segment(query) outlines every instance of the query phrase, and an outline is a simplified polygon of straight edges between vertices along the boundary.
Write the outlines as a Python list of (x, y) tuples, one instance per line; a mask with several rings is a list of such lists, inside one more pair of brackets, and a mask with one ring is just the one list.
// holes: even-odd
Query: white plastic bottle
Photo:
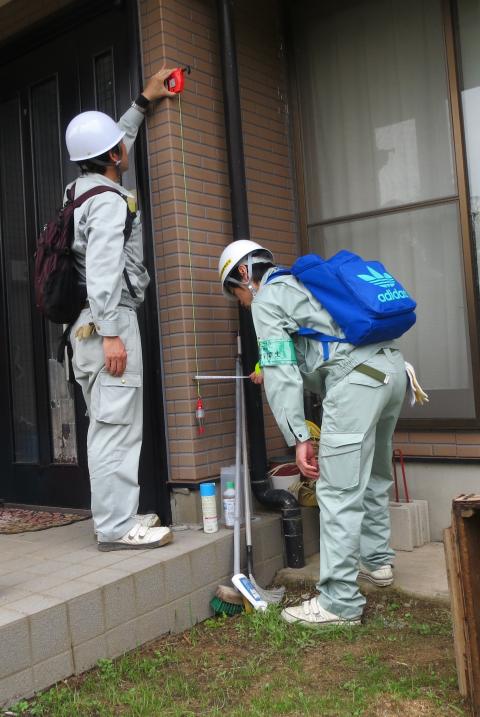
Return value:
[(215, 493), (215, 483), (204, 483), (200, 485), (200, 491), (201, 501), (203, 520), (204, 532), (209, 533), (213, 533), (218, 531), (218, 520)]
[(235, 496), (235, 483), (230, 481), (225, 483), (225, 488), (223, 494), (223, 511), (225, 527), (229, 527), (229, 528), (234, 526), (234, 518)]

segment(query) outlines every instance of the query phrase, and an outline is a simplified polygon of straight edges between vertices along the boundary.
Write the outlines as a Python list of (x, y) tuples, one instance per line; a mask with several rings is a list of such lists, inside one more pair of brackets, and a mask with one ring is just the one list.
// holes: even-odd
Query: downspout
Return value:
[[(224, 109), (230, 188), (230, 195), (233, 235), (233, 240), (250, 238), (239, 90), (238, 73), (232, 12), (234, 0), (217, 0), (217, 7), (223, 86)], [(304, 566), (303, 528), (300, 507), (294, 496), (287, 491), (272, 489), (267, 474), (267, 460), (261, 388), (249, 381), (244, 381), (245, 392), (252, 490), (258, 501), (267, 506), (281, 509), (287, 565), (293, 568), (300, 568)], [(242, 342), (242, 357), (244, 374), (249, 374), (258, 360), (257, 340), (250, 311), (240, 308), (239, 323)]]

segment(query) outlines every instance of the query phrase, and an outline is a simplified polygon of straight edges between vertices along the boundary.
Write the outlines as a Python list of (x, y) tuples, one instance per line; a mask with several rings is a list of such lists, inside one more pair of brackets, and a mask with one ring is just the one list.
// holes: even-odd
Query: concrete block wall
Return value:
[[(233, 532), (224, 530), (211, 536), (199, 531), (177, 532), (174, 543), (159, 550), (132, 553), (98, 555), (94, 545), (77, 550), (71, 547), (71, 567), (76, 566), (76, 559), (81, 557), (83, 569), (69, 571), (77, 577), (68, 578), (42, 593), (34, 594), (18, 589), (11, 594), (11, 601), (0, 608), (0, 706), (28, 697), (73, 674), (79, 674), (94, 666), (100, 658), (114, 658), (168, 632), (180, 632), (212, 615), (209, 603), (219, 583), (230, 584), (233, 559)], [(279, 516), (271, 514), (263, 516), (252, 525), (255, 559), (255, 576), (259, 583), (267, 585), (284, 565), (283, 542)], [(32, 570), (41, 569), (45, 560), (40, 559)], [(86, 525), (85, 530), (90, 543), (90, 527)], [(2, 586), (9, 582), (2, 576)]]

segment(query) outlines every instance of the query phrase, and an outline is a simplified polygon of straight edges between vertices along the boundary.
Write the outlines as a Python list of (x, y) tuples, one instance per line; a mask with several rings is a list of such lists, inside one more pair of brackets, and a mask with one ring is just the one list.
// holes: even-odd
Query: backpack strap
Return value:
[[(324, 362), (328, 360), (330, 355), (329, 348), (329, 342), (347, 342), (347, 339), (325, 334), (310, 328), (304, 327), (299, 327), (297, 332), (297, 334), (317, 341), (322, 344), (323, 358)], [(275, 278), (287, 275), (292, 275), (291, 271), (284, 268), (280, 268), (268, 277), (265, 283), (267, 284)]]
[[(75, 210), (77, 208), (90, 198), (96, 195), (106, 192), (113, 192), (124, 198), (124, 195), (119, 191), (113, 188), (101, 186), (94, 187), (75, 198), (75, 189), (76, 183), (73, 183), (67, 191), (67, 201), (72, 203)], [(127, 202), (127, 212), (124, 230), (124, 246), (131, 236), (133, 221), (135, 217), (135, 213), (130, 210)], [(132, 298), (137, 298), (137, 294), (132, 284), (125, 267), (122, 274), (123, 275), (129, 292)]]

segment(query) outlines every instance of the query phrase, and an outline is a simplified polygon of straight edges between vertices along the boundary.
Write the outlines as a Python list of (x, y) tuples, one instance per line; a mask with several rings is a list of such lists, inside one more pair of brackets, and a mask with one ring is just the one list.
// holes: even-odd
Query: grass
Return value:
[(437, 604), (418, 601), (387, 590), (369, 595), (365, 625), (359, 626), (333, 627), (317, 630), (288, 625), (281, 620), (279, 608), (272, 607), (265, 613), (242, 614), (233, 618), (212, 618), (182, 634), (160, 639), (117, 660), (101, 660), (96, 668), (80, 678), (72, 678), (29, 701), (23, 701), (10, 708), (10, 714), (47, 717), (195, 717), (276, 717), (316, 716), (337, 717), (396, 717), (467, 715), (468, 711), (457, 690), (449, 609)]

